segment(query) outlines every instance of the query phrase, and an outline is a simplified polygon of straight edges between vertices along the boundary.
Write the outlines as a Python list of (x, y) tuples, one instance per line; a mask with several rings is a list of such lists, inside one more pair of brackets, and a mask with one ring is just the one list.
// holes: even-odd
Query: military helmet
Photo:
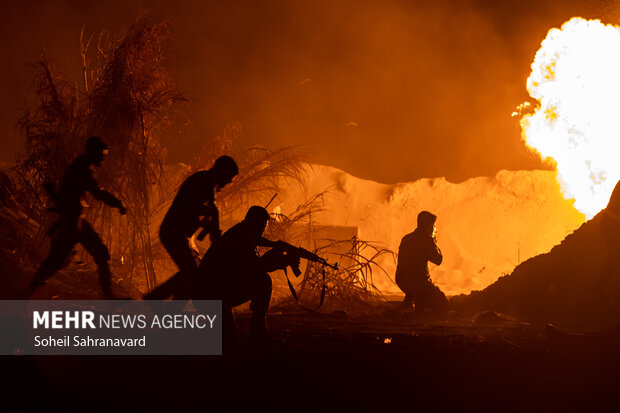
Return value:
[(101, 137), (97, 136), (92, 136), (87, 139), (85, 147), (86, 151), (86, 152), (91, 153), (103, 152), (109, 148), (107, 144), (103, 141)]
[(260, 206), (252, 206), (246, 214), (244, 221), (253, 222), (259, 222), (263, 223), (269, 221), (270, 217), (268, 211), (264, 208)]

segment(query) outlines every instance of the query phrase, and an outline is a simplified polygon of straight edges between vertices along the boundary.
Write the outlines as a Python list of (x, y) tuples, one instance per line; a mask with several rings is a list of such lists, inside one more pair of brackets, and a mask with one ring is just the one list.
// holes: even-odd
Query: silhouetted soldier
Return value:
[(428, 265), (428, 260), (439, 266), (444, 258), (436, 243), (435, 235), (436, 231), (435, 222), (438, 217), (427, 211), (421, 211), (417, 218), (417, 227), (415, 231), (403, 237), (399, 248), (398, 263), (396, 274), (396, 283), (406, 295), (402, 307), (411, 307), (414, 302), (416, 310), (421, 311), (426, 309), (445, 310), (448, 306), (448, 302), (442, 291), (431, 281)]
[[(216, 300), (223, 300), (223, 332), (225, 342), (234, 342), (235, 328), (232, 308), (249, 301), (252, 312), (250, 337), (252, 341), (262, 343), (271, 341), (266, 331), (265, 319), (269, 306), (272, 289), (272, 282), (268, 272), (285, 268), (290, 265), (299, 266), (299, 257), (288, 257), (278, 246), (278, 242), (269, 241), (262, 236), (270, 217), (266, 209), (258, 206), (253, 206), (248, 211), (243, 221), (226, 231), (219, 242), (211, 246), (205, 254), (199, 268), (200, 280), (198, 291), (194, 298)], [(256, 252), (257, 246), (272, 247), (272, 249), (261, 256)]]
[(180, 271), (159, 287), (144, 297), (148, 299), (164, 299), (188, 285), (197, 274), (197, 264), (189, 240), (199, 228), (204, 228), (198, 238), (208, 233), (212, 244), (218, 240), (221, 236), (219, 225), (219, 213), (214, 201), (214, 193), (229, 183), (238, 173), (238, 166), (230, 156), (222, 156), (216, 160), (213, 167), (209, 170), (196, 172), (184, 181), (174, 199), (161, 224), (159, 234), (162, 244)]
[(59, 219), (49, 231), (52, 238), (50, 253), (39, 268), (28, 288), (33, 291), (40, 286), (57, 271), (64, 267), (76, 244), (80, 243), (94, 259), (98, 269), (100, 283), (106, 296), (113, 297), (110, 287), (110, 272), (108, 262), (110, 258), (108, 249), (89, 223), (82, 217), (83, 209), (83, 197), (87, 191), (95, 198), (114, 208), (123, 215), (127, 212), (120, 200), (108, 192), (99, 188), (97, 181), (93, 177), (93, 167), (100, 166), (108, 151), (108, 146), (100, 137), (94, 136), (87, 139), (85, 153), (79, 156), (70, 164), (62, 178), (59, 192), (55, 193), (52, 185), (48, 183), (47, 188), (56, 203), (55, 211), (59, 213)]

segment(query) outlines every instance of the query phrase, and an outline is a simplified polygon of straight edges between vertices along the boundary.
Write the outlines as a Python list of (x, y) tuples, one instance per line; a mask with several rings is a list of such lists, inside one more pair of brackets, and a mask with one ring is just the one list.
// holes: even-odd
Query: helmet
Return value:
[(215, 162), (213, 168), (216, 171), (220, 174), (223, 174), (228, 176), (233, 177), (238, 174), (238, 167), (236, 163), (232, 157), (224, 155), (218, 158)]
[(265, 208), (258, 206), (252, 206), (246, 214), (244, 221), (253, 222), (257, 222), (266, 223), (271, 218), (268, 212)]
[(431, 226), (436, 222), (437, 216), (427, 211), (423, 211), (418, 214), (417, 221), (418, 228), (419, 227), (424, 227)]
[(87, 139), (85, 147), (87, 153), (93, 153), (102, 152), (108, 149), (108, 145), (98, 136), (92, 136)]

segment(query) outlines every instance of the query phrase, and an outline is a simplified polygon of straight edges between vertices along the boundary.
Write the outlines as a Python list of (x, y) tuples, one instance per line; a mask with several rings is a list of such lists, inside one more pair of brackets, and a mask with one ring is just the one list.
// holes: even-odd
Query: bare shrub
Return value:
[(118, 41), (103, 32), (95, 49), (90, 48), (90, 40), (81, 49), (84, 77), (84, 84), (82, 88), (64, 79), (46, 57), (33, 65), (34, 72), (33, 93), (37, 103), (18, 121), (18, 127), (26, 139), (26, 152), (18, 158), (12, 172), (16, 185), (24, 196), (20, 202), (29, 217), (42, 224), (36, 229), (33, 241), (38, 247), (44, 245), (45, 233), (50, 219), (56, 219), (47, 213), (48, 198), (42, 187), (45, 182), (58, 183), (70, 162), (83, 151), (85, 141), (89, 136), (99, 135), (111, 146), (111, 152), (104, 166), (97, 171), (99, 183), (119, 196), (129, 211), (126, 217), (119, 217), (116, 212), (98, 203), (87, 209), (86, 216), (94, 224), (111, 250), (115, 273), (131, 277), (136, 270), (144, 276), (144, 282), (149, 288), (154, 285), (150, 231), (151, 205), (151, 190), (164, 180), (162, 164), (164, 153), (160, 143), (160, 131), (169, 123), (174, 104), (184, 101), (166, 67), (164, 50), (169, 34), (166, 23), (153, 23), (141, 16)]

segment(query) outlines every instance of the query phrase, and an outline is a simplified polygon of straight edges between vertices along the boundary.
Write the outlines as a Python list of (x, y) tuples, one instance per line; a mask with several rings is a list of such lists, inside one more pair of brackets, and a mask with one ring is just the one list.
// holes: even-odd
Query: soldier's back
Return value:
[(62, 178), (58, 195), (61, 213), (70, 214), (79, 212), (82, 208), (83, 197), (93, 182), (93, 174), (90, 163), (85, 155), (80, 155), (69, 165)]
[(164, 218), (163, 225), (174, 227), (182, 233), (189, 236), (198, 228), (202, 209), (205, 202), (213, 200), (215, 184), (212, 174), (208, 171), (199, 171), (192, 175), (183, 182)]
[(199, 267), (199, 273), (211, 276), (231, 276), (231, 274), (236, 274), (245, 273), (255, 265), (258, 257), (256, 251), (258, 240), (248, 229), (242, 222), (235, 225), (225, 232), (219, 241), (213, 244), (205, 254)]

